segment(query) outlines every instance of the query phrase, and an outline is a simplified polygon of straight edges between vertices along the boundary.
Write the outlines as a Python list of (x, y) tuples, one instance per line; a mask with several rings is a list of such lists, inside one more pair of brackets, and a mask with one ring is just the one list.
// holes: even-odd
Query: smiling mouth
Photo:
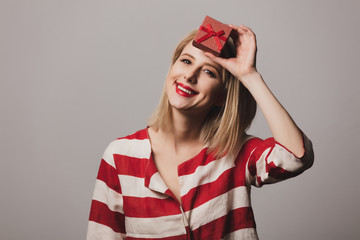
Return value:
[(177, 93), (178, 93), (183, 96), (193, 96), (198, 94), (199, 93), (190, 89), (186, 86), (181, 84), (182, 83), (176, 83), (176, 87)]

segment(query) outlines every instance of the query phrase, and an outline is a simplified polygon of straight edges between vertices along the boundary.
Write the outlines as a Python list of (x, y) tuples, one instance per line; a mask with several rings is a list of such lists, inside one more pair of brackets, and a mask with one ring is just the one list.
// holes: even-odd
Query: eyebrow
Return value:
[(185, 55), (191, 57), (189, 58), (195, 59), (192, 55), (187, 53), (184, 53), (180, 55)]
[[(214, 68), (217, 72), (219, 76), (221, 76), (220, 71), (217, 67), (211, 64), (208, 63), (204, 64)], [(195, 56), (194, 58), (191, 54), (187, 53), (184, 53), (180, 55), (183, 56), (185, 55), (195, 60)]]

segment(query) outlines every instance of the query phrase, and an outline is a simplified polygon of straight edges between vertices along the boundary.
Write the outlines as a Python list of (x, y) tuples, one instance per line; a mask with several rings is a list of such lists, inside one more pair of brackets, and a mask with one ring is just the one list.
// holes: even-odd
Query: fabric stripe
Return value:
[(128, 217), (147, 218), (162, 217), (160, 216), (181, 214), (180, 206), (170, 197), (166, 199), (146, 198), (129, 197), (125, 196), (124, 199), (124, 204), (127, 210), (126, 214)]
[(258, 159), (256, 163), (256, 170), (257, 182), (257, 186), (260, 187), (266, 182), (267, 183), (272, 183), (276, 182), (276, 179), (272, 178), (269, 177), (267, 165), (267, 157), (271, 152), (272, 148), (269, 148), (265, 150)]
[[(189, 193), (182, 197), (182, 201), (184, 210), (187, 211), (193, 208), (195, 208), (216, 197), (226, 193), (240, 186), (244, 186), (247, 184), (243, 178), (236, 178), (235, 176), (242, 173), (240, 171), (236, 171), (233, 169), (229, 169), (220, 176), (216, 181), (193, 188)], [(229, 181), (229, 179), (233, 179), (233, 181)]]
[[(256, 165), (255, 163), (256, 169), (256, 175), (259, 176), (265, 176), (267, 172), (267, 157), (271, 152), (272, 148), (268, 148), (265, 150), (263, 150), (261, 155), (259, 156), (254, 157), (256, 160)], [(255, 153), (254, 154), (255, 156)]]
[[(256, 163), (259, 158), (255, 156), (256, 152), (259, 151), (259, 145), (264, 141), (259, 138), (253, 138), (255, 139), (251, 139), (247, 145), (247, 149), (251, 149), (251, 154), (250, 152), (249, 157), (245, 158), (248, 159), (248, 167), (249, 171), (252, 176), (256, 176)], [(268, 147), (264, 147), (266, 148), (261, 150), (264, 150)]]
[(131, 140), (132, 139), (136, 139), (141, 140), (146, 139), (148, 138), (147, 129), (148, 128), (145, 128), (125, 137), (119, 138), (117, 139), (127, 139)]
[[(242, 186), (243, 187), (238, 187), (227, 192), (226, 193), (214, 198), (203, 204), (193, 209), (186, 212), (185, 213), (190, 223), (191, 229), (196, 229), (203, 225), (207, 224), (211, 221), (222, 217), (232, 211), (238, 208), (250, 207), (250, 201), (248, 196), (248, 192), (246, 187)], [(203, 216), (206, 211), (206, 217)]]
[(197, 229), (192, 232), (193, 239), (220, 239), (232, 232), (239, 229), (250, 228), (256, 228), (252, 209), (249, 206), (244, 208), (239, 208), (229, 212), (228, 214), (220, 218), (216, 219), (205, 225)]
[(102, 224), (96, 223), (98, 222), (89, 221), (88, 225), (87, 240), (101, 240), (105, 239), (110, 240), (116, 240), (125, 239), (126, 237), (126, 235), (121, 233), (115, 232), (110, 228)]
[(165, 193), (168, 189), (168, 188), (161, 177), (159, 172), (157, 172), (151, 176), (149, 184), (149, 188), (153, 190), (157, 191), (161, 193)]
[(151, 238), (158, 239), (167, 237), (184, 235), (186, 234), (186, 230), (184, 226), (183, 218), (182, 214), (176, 214), (178, 215), (173, 215), (154, 218), (140, 218), (126, 217), (125, 225), (128, 237), (139, 238)]
[[(178, 236), (173, 236), (161, 238), (161, 240), (188, 240), (187, 236), (185, 235), (180, 235)], [(159, 240), (159, 238), (151, 238), (145, 237), (147, 238), (131, 237), (127, 237), (126, 240)]]
[(121, 189), (118, 177), (117, 176), (117, 172), (115, 168), (107, 163), (106, 161), (102, 159), (100, 165), (98, 174), (97, 179), (102, 181), (105, 182), (108, 187), (115, 191), (119, 193), (121, 193)]
[(119, 139), (117, 140), (116, 140), (111, 143), (111, 147), (113, 151), (113, 154), (124, 155), (129, 156), (127, 157), (142, 158), (149, 158), (151, 154), (151, 148), (150, 143), (148, 139), (141, 140), (135, 139)]
[(136, 158), (122, 155), (114, 154), (114, 160), (116, 168), (117, 168), (118, 174), (131, 176), (143, 178), (145, 177), (145, 170), (149, 160), (145, 158)]
[(113, 157), (113, 151), (111, 147), (112, 143), (110, 143), (108, 147), (106, 149), (102, 157), (103, 160), (108, 164), (114, 168), (116, 168), (115, 165)]
[(104, 182), (100, 180), (96, 180), (94, 193), (93, 196), (93, 200), (95, 200), (103, 203), (107, 205), (111, 211), (115, 211), (117, 212), (124, 213), (123, 210), (123, 199), (122, 195), (108, 187)]
[(168, 198), (168, 196), (162, 193), (156, 192), (144, 187), (144, 178), (140, 178), (126, 175), (118, 175), (118, 177), (121, 183), (122, 188), (122, 192), (124, 196), (137, 197), (141, 198), (148, 197), (156, 198), (160, 199), (164, 199)]
[(92, 221), (105, 225), (109, 227), (115, 232), (120, 232), (125, 233), (125, 229), (123, 225), (125, 219), (124, 214), (122, 214), (118, 212), (114, 212), (110, 210), (106, 204), (95, 200), (92, 201), (90, 216), (88, 220)]
[(250, 189), (251, 185), (255, 185), (255, 174), (251, 174), (249, 167), (249, 162), (247, 162), (246, 165), (245, 171), (246, 187), (247, 185)]
[(207, 153), (208, 149), (209, 148), (205, 147), (200, 151), (200, 153), (196, 155), (196, 157), (190, 159), (182, 163), (178, 166), (178, 174), (181, 175), (186, 175), (194, 173), (199, 166), (208, 164), (209, 162), (214, 161), (216, 160), (212, 154), (209, 154)]
[(235, 159), (228, 157), (223, 157), (223, 158), (210, 162), (206, 165), (197, 167), (196, 171), (192, 174), (188, 175), (178, 176), (181, 184), (181, 195), (185, 195), (192, 189), (200, 185), (212, 182), (219, 178), (220, 175), (225, 171), (235, 166), (234, 163)]
[(268, 163), (272, 162), (278, 167), (290, 172), (294, 172), (300, 169), (303, 165), (302, 161), (294, 156), (293, 154), (279, 144), (276, 144), (273, 149), (270, 155), (268, 156), (267, 161)]
[(300, 174), (301, 172), (299, 171), (295, 172), (291, 172), (287, 171), (284, 169), (280, 167), (278, 167), (272, 162), (270, 163), (269, 163), (267, 167), (268, 169), (268, 173), (269, 177), (271, 177), (275, 179), (278, 179), (279, 181), (294, 177)]
[(253, 240), (258, 240), (258, 236), (255, 229), (253, 228), (243, 228), (245, 229), (240, 229), (229, 234), (225, 236), (222, 240), (236, 240), (240, 239)]

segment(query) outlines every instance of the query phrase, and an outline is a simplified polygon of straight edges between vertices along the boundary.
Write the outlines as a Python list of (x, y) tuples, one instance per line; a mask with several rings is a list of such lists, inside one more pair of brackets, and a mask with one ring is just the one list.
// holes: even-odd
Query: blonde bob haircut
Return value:
[[(244, 87), (242, 83), (229, 72), (222, 67), (221, 74), (225, 95), (224, 103), (220, 106), (214, 106), (208, 113), (202, 126), (201, 133), (201, 138), (208, 147), (209, 152), (214, 152), (217, 157), (221, 157), (228, 153), (235, 153), (242, 144), (244, 140), (245, 132), (250, 126), (256, 114), (256, 102), (248, 90)], [(165, 87), (164, 87), (160, 101), (156, 109), (149, 119), (149, 125), (155, 129), (172, 130), (172, 123), (171, 119), (172, 109), (169, 103)], [(171, 68), (180, 55), (187, 44), (193, 40), (198, 30), (194, 30), (183, 38), (177, 46), (172, 56)], [(227, 58), (235, 57), (235, 48), (232, 41), (228, 41), (224, 50), (223, 56)]]

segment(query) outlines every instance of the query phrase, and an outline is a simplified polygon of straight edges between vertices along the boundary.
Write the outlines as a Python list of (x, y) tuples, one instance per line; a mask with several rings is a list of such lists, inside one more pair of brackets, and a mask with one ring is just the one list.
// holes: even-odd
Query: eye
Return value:
[(205, 69), (204, 72), (210, 76), (210, 77), (215, 78), (216, 76), (213, 72), (207, 69)]
[(187, 59), (184, 59), (180, 60), (180, 61), (186, 64), (191, 64), (191, 61)]

